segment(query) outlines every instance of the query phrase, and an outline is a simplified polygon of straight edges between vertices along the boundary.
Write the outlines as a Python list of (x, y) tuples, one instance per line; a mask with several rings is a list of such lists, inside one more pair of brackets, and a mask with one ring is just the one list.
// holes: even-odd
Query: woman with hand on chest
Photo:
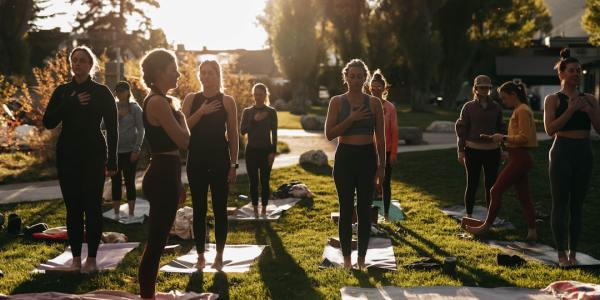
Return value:
[(269, 106), (268, 89), (265, 84), (259, 83), (253, 86), (252, 92), (255, 100), (254, 105), (245, 109), (242, 114), (241, 125), (240, 131), (242, 135), (248, 134), (248, 140), (245, 151), (246, 167), (250, 182), (250, 193), (251, 199), (254, 209), (255, 218), (258, 218), (258, 188), (260, 179), (261, 193), (261, 217), (266, 217), (266, 208), (268, 204), (270, 189), (269, 185), (271, 168), (276, 154), (277, 136), (277, 115), (275, 109)]

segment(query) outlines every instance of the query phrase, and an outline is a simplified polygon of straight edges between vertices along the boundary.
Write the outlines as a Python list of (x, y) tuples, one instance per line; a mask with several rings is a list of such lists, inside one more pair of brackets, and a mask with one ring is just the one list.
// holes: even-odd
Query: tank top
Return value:
[(223, 94), (219, 93), (216, 95), (208, 98), (202, 93), (198, 93), (194, 96), (190, 112), (190, 115), (194, 114), (200, 107), (205, 102), (209, 103), (213, 101), (217, 101), (221, 102), (221, 106), (219, 110), (203, 116), (190, 130), (189, 156), (213, 157), (225, 153), (228, 155), (228, 142), (225, 134), (226, 130), (227, 112), (223, 104)]
[[(590, 131), (591, 127), (591, 121), (589, 117), (586, 112), (580, 111), (576, 111), (567, 122), (559, 131), (584, 130)], [(559, 99), (559, 105), (555, 113), (557, 119), (559, 117), (567, 110), (568, 106), (569, 97), (561, 92), (556, 93)]]
[[(370, 103), (370, 97), (367, 95), (363, 95), (363, 106), (371, 113), (371, 117), (366, 119), (360, 120), (352, 123), (352, 124), (343, 134), (343, 136), (358, 135), (371, 135), (374, 133), (375, 121), (375, 117), (371, 110)], [(341, 108), (338, 117), (338, 124), (350, 116), (351, 105), (347, 96), (348, 95), (341, 95)]]
[[(150, 153), (158, 153), (167, 152), (175, 150), (179, 148), (171, 138), (167, 134), (165, 130), (160, 126), (155, 126), (149, 123), (147, 116), (147, 111), (146, 107), (148, 102), (149, 97), (154, 95), (149, 95), (144, 101), (143, 118), (143, 122), (145, 130), (145, 138), (148, 142), (150, 149)], [(179, 115), (172, 108), (172, 112), (177, 121), (179, 121)], [(169, 100), (166, 96), (158, 94), (154, 94), (161, 96), (169, 101)]]

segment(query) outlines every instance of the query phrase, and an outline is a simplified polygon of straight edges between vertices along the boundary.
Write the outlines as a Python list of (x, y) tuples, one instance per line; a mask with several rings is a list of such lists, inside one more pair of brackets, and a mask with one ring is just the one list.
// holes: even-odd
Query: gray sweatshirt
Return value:
[(119, 133), (118, 149), (118, 153), (139, 152), (143, 141), (145, 132), (142, 117), (142, 109), (137, 102), (131, 101), (130, 103), (130, 113), (124, 117), (119, 117), (118, 121), (119, 125), (118, 129)]

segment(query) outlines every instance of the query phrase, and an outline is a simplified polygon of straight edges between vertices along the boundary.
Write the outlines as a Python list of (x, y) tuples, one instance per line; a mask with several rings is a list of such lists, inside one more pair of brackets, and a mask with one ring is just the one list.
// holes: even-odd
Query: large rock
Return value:
[(304, 164), (308, 164), (318, 166), (324, 166), (328, 165), (328, 158), (326, 154), (321, 150), (312, 150), (305, 152), (300, 156), (299, 160), (299, 164), (304, 165)]
[(427, 127), (426, 132), (449, 133), (454, 133), (455, 131), (455, 123), (451, 121), (434, 121)]
[(313, 115), (303, 115), (300, 120), (302, 128), (305, 130), (310, 131), (322, 130), (324, 129), (325, 121), (325, 117)]
[(413, 145), (422, 144), (423, 142), (423, 134), (421, 129), (417, 127), (400, 127), (399, 126), (398, 131), (399, 140), (403, 140), (407, 143), (405, 144)]
[(281, 99), (277, 99), (273, 104), (273, 107), (278, 111), (284, 111), (288, 110), (288, 104), (285, 100)]

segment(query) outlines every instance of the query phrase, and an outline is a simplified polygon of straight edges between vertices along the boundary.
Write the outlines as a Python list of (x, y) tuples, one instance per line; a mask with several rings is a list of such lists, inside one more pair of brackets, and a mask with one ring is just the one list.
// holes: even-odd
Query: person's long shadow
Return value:
[(258, 264), (259, 272), (266, 287), (270, 292), (271, 299), (319, 299), (325, 297), (313, 287), (311, 280), (295, 260), (286, 250), (279, 236), (273, 229), (269, 223), (256, 225), (256, 240), (258, 244), (269, 245), (260, 257)]
[(216, 272), (218, 273), (214, 273), (213, 284), (207, 290), (218, 294), (219, 295), (219, 299), (228, 299), (230, 298), (229, 293), (229, 283), (227, 275), (225, 272)]
[[(412, 230), (398, 223), (400, 230), (394, 231), (388, 228), (386, 229), (394, 244), (404, 244), (408, 245), (416, 251), (420, 256), (429, 257), (433, 253), (443, 257), (454, 256), (445, 250), (439, 245), (438, 245), (418, 234)], [(456, 264), (457, 268), (454, 276), (465, 285), (476, 286), (484, 286), (489, 285), (490, 287), (503, 286), (513, 286), (510, 282), (503, 278), (497, 275), (471, 265), (467, 264), (463, 261), (458, 260)], [(401, 230), (428, 247), (428, 249), (420, 246), (410, 241), (401, 234), (397, 232)], [(466, 271), (458, 271), (462, 269)]]

